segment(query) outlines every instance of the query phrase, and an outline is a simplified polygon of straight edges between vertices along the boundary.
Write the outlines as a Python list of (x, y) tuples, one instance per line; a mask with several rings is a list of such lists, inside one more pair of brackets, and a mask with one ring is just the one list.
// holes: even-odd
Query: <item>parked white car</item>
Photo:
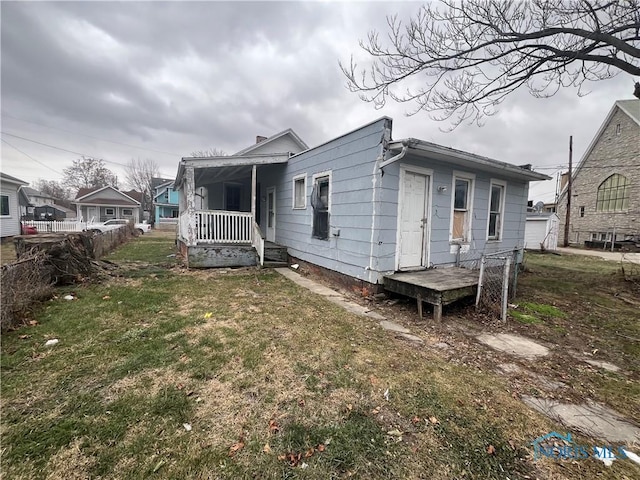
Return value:
[[(111, 219), (104, 222), (94, 223), (87, 224), (86, 231), (102, 232), (101, 233), (121, 227), (122, 225), (126, 225), (130, 223), (128, 219)], [(134, 224), (134, 228), (141, 234), (148, 233), (151, 229), (151, 225), (145, 222)]]

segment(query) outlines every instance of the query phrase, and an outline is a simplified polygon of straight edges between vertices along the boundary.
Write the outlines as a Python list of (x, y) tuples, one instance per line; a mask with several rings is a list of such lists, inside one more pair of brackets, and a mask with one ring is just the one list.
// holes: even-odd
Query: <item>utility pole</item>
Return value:
[(569, 141), (569, 166), (568, 171), (567, 194), (566, 215), (565, 219), (564, 238), (563, 246), (568, 248), (569, 244), (570, 220), (572, 189), (572, 136), (570, 136)]

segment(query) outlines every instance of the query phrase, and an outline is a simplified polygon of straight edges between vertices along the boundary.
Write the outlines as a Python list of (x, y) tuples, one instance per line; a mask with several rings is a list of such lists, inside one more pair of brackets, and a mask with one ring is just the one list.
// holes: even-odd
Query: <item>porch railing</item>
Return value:
[(252, 244), (253, 218), (251, 212), (239, 212), (207, 210), (205, 211), (196, 211), (196, 239), (198, 243), (226, 244)]

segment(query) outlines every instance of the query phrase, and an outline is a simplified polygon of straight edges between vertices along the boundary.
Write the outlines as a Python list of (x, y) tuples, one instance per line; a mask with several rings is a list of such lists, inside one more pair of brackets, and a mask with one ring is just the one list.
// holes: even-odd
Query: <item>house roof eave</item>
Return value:
[(523, 180), (532, 181), (551, 180), (549, 176), (514, 165), (471, 153), (412, 138), (394, 141), (389, 144), (389, 149), (393, 151), (401, 151), (403, 147), (407, 147), (409, 153), (419, 156), (432, 158), (438, 160), (449, 162), (465, 167), (474, 167), (502, 174), (511, 177), (516, 177)]

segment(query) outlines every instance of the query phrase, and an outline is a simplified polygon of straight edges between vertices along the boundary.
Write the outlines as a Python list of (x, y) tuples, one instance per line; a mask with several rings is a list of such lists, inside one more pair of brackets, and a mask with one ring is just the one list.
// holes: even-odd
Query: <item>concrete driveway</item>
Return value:
[(638, 264), (640, 264), (640, 253), (625, 253), (597, 250), (591, 250), (574, 248), (568, 247), (569, 248), (558, 247), (556, 251), (563, 254), (573, 254), (599, 257), (606, 260), (619, 262), (623, 261)]

